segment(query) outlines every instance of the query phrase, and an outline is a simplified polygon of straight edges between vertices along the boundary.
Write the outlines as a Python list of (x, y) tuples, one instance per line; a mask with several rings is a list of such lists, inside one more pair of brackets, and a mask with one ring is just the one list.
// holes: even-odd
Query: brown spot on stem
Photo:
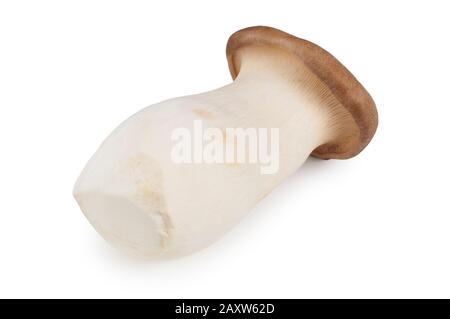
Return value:
[(194, 114), (195, 114), (201, 118), (212, 118), (213, 116), (213, 114), (209, 111), (202, 109), (197, 108), (192, 110)]

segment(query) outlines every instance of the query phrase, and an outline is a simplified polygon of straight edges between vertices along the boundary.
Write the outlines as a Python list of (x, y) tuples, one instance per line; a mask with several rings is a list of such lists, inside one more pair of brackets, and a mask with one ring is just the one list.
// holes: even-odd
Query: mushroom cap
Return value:
[(370, 95), (354, 76), (333, 55), (314, 43), (301, 39), (277, 29), (264, 26), (256, 26), (243, 29), (232, 34), (228, 41), (226, 51), (228, 63), (231, 74), (234, 80), (239, 73), (239, 63), (236, 63), (235, 54), (240, 48), (253, 45), (274, 47), (286, 50), (302, 61), (330, 90), (335, 97), (350, 114), (359, 133), (357, 136), (337, 138), (331, 142), (321, 145), (314, 150), (312, 155), (322, 159), (346, 159), (355, 156), (367, 146), (376, 131), (378, 120), (377, 110), (374, 102)]

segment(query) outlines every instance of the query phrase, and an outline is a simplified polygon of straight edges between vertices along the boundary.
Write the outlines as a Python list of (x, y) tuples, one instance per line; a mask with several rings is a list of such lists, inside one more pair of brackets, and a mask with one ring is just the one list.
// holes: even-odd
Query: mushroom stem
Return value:
[[(81, 174), (74, 188), (74, 195), (87, 218), (102, 236), (112, 244), (134, 255), (152, 259), (177, 257), (191, 253), (207, 246), (217, 240), (241, 220), (247, 212), (288, 176), (297, 170), (315, 149), (338, 138), (357, 134), (352, 116), (341, 104), (327, 85), (299, 59), (282, 49), (256, 46), (250, 46), (237, 50), (234, 57), (240, 71), (234, 82), (221, 88), (200, 94), (173, 99), (147, 107), (124, 122), (109, 136), (90, 160)], [(226, 130), (230, 128), (279, 129), (279, 145), (269, 143), (272, 133), (266, 136), (272, 156), (271, 162), (264, 165), (272, 165), (272, 172), (261, 174), (261, 163), (237, 162), (212, 163), (198, 162), (191, 153), (194, 163), (179, 163), (174, 160), (174, 132), (181, 128), (195, 135), (195, 124), (199, 120), (204, 128), (214, 128), (222, 134), (224, 145), (231, 145), (233, 150), (237, 150), (237, 140)], [(191, 142), (192, 152), (196, 152), (196, 144), (194, 136)], [(203, 147), (209, 143), (202, 139), (199, 147)], [(245, 149), (247, 160), (251, 149)]]

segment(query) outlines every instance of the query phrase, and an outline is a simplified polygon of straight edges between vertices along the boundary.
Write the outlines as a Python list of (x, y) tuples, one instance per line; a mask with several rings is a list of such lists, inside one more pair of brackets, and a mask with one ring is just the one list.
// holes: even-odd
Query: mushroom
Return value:
[[(324, 159), (345, 159), (355, 156), (365, 148), (373, 136), (377, 126), (377, 111), (373, 100), (356, 78), (332, 55), (317, 45), (270, 27), (256, 26), (238, 31), (229, 38), (226, 50), (229, 68), (234, 82), (218, 89), (199, 94), (171, 99), (148, 107), (133, 115), (112, 132), (89, 161), (75, 184), (74, 195), (82, 211), (93, 226), (111, 244), (131, 254), (149, 259), (173, 258), (189, 254), (205, 247), (216, 241), (241, 220), (250, 209), (303, 164), (309, 155)], [(274, 144), (272, 151), (277, 151), (278, 161), (275, 172), (263, 174), (258, 163), (240, 162), (207, 163), (193, 159), (193, 163), (180, 163), (173, 160), (174, 133), (179, 127), (191, 132), (199, 120), (204, 127), (215, 128), (223, 133), (224, 143), (236, 149), (236, 139), (228, 134), (228, 128), (278, 128), (278, 147)], [(206, 146), (205, 139), (189, 145)]]

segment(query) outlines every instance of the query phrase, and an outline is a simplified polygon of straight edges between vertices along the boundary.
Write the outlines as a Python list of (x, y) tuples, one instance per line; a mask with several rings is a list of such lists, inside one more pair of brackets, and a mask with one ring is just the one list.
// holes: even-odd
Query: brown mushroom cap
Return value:
[(314, 43), (301, 39), (277, 29), (263, 26), (256, 26), (237, 31), (229, 38), (226, 50), (229, 68), (234, 80), (239, 72), (239, 66), (235, 61), (235, 53), (242, 47), (255, 45), (262, 46), (270, 46), (286, 50), (302, 61), (316, 76), (328, 86), (331, 92), (346, 110), (350, 113), (359, 132), (355, 137), (338, 139), (318, 147), (313, 151), (312, 155), (324, 159), (346, 159), (355, 156), (365, 148), (372, 138), (376, 130), (378, 122), (377, 110), (374, 102), (370, 95), (352, 74), (332, 55)]

